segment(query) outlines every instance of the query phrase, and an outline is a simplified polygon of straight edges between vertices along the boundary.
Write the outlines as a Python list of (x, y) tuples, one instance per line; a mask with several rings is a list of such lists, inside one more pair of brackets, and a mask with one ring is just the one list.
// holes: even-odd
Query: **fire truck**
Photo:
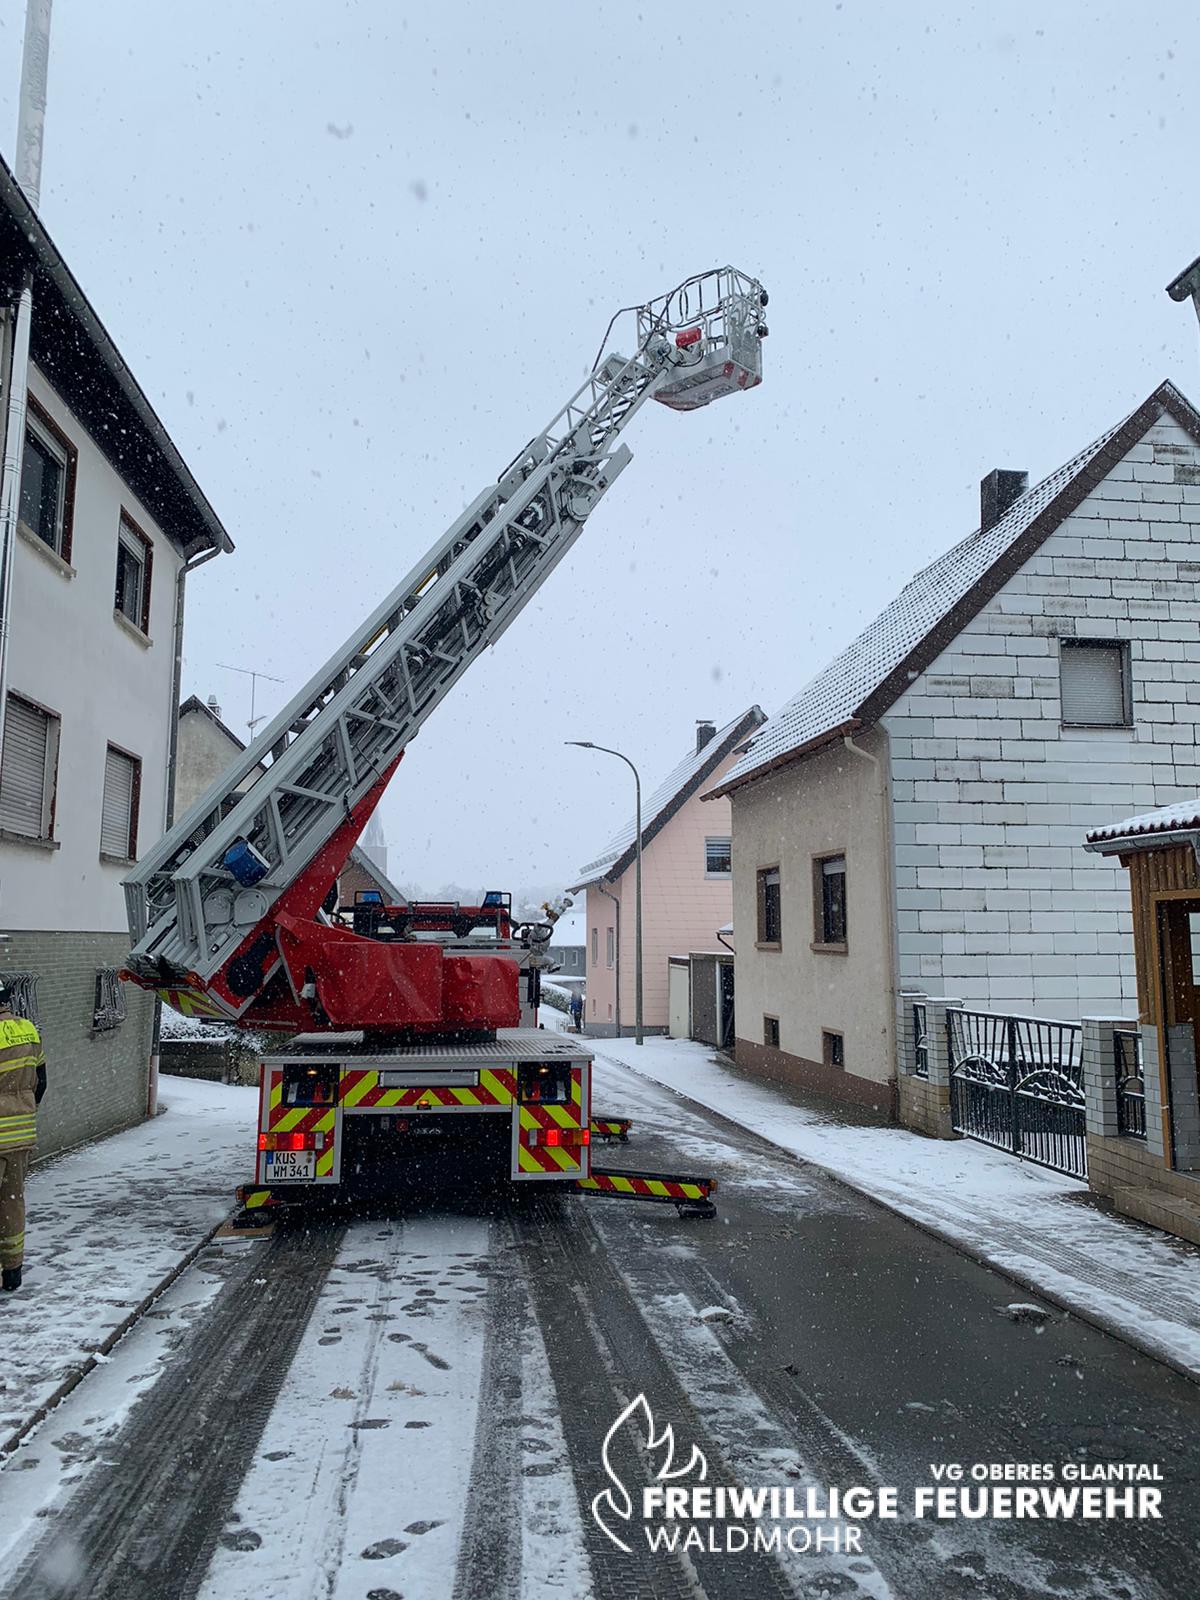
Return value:
[[(673, 1203), (681, 1213), (714, 1214), (712, 1178), (597, 1168), (592, 1162), (592, 1139), (626, 1136), (629, 1122), (592, 1110), (592, 1053), (580, 1038), (536, 1027), (537, 989), (549, 935), (549, 919), (515, 924), (507, 895), (489, 892), (478, 907), (336, 903), (336, 878), (413, 738), (469, 665), (499, 638), (570, 549), (599, 502), (632, 459), (622, 437), (647, 401), (688, 412), (760, 383), (767, 295), (758, 281), (727, 266), (702, 273), (653, 301), (615, 314), (590, 374), (553, 419), (482, 492), (302, 690), (136, 866), (124, 883), (132, 948), (124, 975), (185, 1014), (287, 1036), (262, 1057), (255, 1179), (238, 1191), (246, 1213), (331, 1197), (366, 1167), (397, 1164), (436, 1137), (468, 1160), (501, 1159), (513, 1184), (565, 1184), (578, 1192)], [(631, 320), (635, 354), (609, 353), (613, 331)]]

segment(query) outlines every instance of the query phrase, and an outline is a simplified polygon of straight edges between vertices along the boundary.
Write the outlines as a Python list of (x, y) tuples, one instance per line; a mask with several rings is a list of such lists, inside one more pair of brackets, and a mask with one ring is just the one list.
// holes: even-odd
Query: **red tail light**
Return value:
[(258, 1138), (258, 1147), (259, 1151), (280, 1150), (305, 1151), (326, 1149), (326, 1140), (328, 1136), (324, 1133), (282, 1132), (284, 1133), (259, 1133)]

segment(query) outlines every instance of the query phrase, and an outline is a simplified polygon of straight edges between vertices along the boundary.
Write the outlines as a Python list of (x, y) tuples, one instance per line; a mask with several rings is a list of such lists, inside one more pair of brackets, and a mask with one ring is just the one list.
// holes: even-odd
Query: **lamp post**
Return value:
[(609, 754), (624, 762), (634, 775), (636, 800), (635, 833), (635, 1042), (640, 1047), (644, 1039), (643, 1016), (642, 904), (642, 837), (640, 776), (633, 762), (621, 752), (587, 741), (564, 741), (569, 745)]

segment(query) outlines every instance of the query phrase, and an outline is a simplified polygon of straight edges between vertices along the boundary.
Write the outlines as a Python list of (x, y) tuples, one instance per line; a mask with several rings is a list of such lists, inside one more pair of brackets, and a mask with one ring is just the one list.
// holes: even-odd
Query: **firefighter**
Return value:
[(46, 1065), (39, 1034), (32, 1022), (13, 1014), (11, 984), (0, 975), (0, 1284), (4, 1291), (13, 1291), (21, 1287), (23, 1261), (25, 1209), (24, 1188), (30, 1154), (36, 1142), (36, 1108), (46, 1090)]

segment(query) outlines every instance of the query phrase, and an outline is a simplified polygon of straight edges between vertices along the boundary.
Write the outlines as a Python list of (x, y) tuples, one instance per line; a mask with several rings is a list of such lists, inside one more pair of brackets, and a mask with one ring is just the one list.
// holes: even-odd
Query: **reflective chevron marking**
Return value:
[(709, 1201), (717, 1189), (716, 1179), (706, 1177), (697, 1178), (612, 1171), (600, 1171), (593, 1168), (591, 1176), (577, 1180), (575, 1187), (581, 1191), (662, 1201)]

